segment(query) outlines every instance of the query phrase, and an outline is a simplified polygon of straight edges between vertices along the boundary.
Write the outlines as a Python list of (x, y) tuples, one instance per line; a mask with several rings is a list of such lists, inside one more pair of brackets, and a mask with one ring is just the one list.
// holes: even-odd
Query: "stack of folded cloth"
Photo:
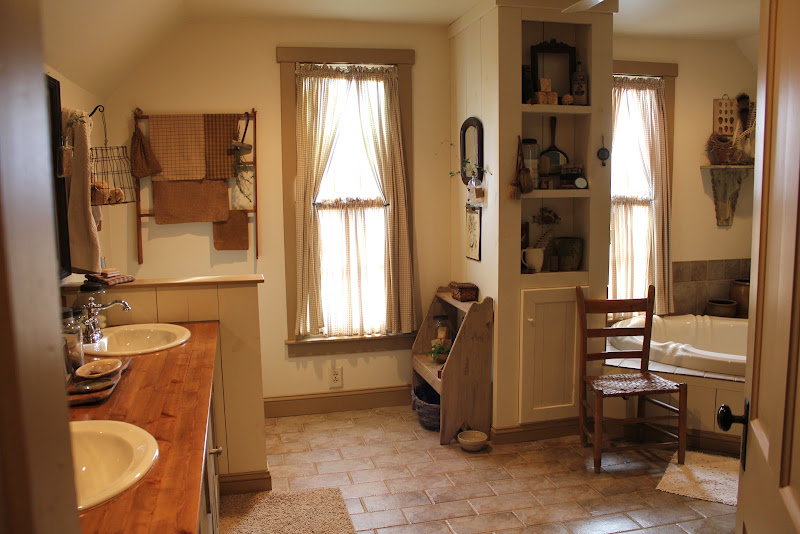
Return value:
[(136, 279), (132, 275), (120, 274), (119, 270), (112, 268), (104, 268), (100, 274), (90, 274), (86, 275), (87, 279), (94, 282), (100, 283), (106, 286), (112, 286), (133, 281)]

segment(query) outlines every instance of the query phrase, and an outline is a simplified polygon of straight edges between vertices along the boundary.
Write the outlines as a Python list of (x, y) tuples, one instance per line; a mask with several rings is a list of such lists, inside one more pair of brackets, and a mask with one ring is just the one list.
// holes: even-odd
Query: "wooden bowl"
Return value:
[(458, 440), (464, 450), (472, 452), (476, 452), (479, 451), (485, 447), (487, 443), (488, 437), (484, 432), (472, 430), (469, 430), (458, 433)]

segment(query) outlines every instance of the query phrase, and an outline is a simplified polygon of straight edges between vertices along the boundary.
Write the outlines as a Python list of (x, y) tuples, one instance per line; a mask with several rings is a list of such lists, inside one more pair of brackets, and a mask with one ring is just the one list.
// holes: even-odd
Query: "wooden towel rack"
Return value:
[[(254, 218), (254, 230), (255, 252), (256, 259), (259, 259), (258, 222), (257, 165), (257, 128), (256, 111), (253, 107), (252, 112), (239, 114), (239, 120), (249, 120), (252, 124), (252, 159), (249, 161), (242, 161), (242, 165), (252, 166), (253, 170), (253, 188), (252, 197), (253, 208), (245, 210), (248, 214), (252, 214)], [(154, 218), (156, 214), (149, 212), (142, 212), (141, 205), (141, 187), (136, 187), (136, 197), (138, 257), (138, 262), (141, 266), (143, 259), (142, 219), (147, 218)], [(134, 113), (134, 121), (145, 119), (149, 119), (149, 115)]]

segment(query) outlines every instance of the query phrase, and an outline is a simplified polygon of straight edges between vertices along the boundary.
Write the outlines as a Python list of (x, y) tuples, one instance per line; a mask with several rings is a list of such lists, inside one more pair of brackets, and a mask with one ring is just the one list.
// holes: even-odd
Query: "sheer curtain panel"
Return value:
[(667, 313), (673, 310), (672, 301), (670, 232), (670, 191), (668, 175), (666, 116), (663, 79), (650, 77), (614, 76), (613, 101), (614, 132), (611, 189), (611, 232), (609, 274), (609, 297), (615, 299), (641, 298), (646, 295), (648, 286), (652, 284), (656, 286), (655, 313)]
[(297, 214), (298, 316), (296, 334), (300, 336), (345, 336), (412, 332), (417, 324), (411, 283), (413, 279), (408, 214), (406, 176), (402, 144), (396, 67), (301, 65), (297, 69), (297, 129), (298, 171), (296, 189)]

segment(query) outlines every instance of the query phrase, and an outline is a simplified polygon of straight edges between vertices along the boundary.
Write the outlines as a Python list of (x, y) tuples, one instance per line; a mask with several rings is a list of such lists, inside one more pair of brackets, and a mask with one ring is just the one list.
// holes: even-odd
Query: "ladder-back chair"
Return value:
[[(585, 299), (582, 287), (576, 287), (579, 330), (580, 362), (579, 418), (581, 442), (586, 447), (590, 441), (593, 446), (594, 468), (596, 474), (600, 472), (602, 451), (636, 450), (678, 447), (678, 463), (683, 465), (686, 449), (687, 385), (662, 378), (648, 371), (655, 288), (650, 285), (647, 298), (618, 300)], [(606, 419), (619, 424), (645, 426), (667, 435), (672, 441), (641, 443), (628, 445), (603, 447), (603, 400), (608, 397), (638, 397), (636, 417), (621, 419)], [(604, 325), (608, 313), (622, 313), (626, 312), (645, 312), (645, 323), (643, 327), (611, 328), (587, 328), (587, 314), (602, 314)], [(587, 374), (587, 362), (607, 359), (605, 358), (629, 358), (640, 359), (640, 370), (636, 373), (592, 376)], [(638, 350), (587, 352), (588, 340), (592, 338), (607, 338), (619, 336), (643, 336), (642, 348)], [(675, 414), (645, 417), (645, 405), (647, 401)], [(678, 393), (679, 399), (678, 408), (648, 396), (652, 395)], [(652, 423), (661, 421), (678, 418), (678, 435)], [(588, 425), (587, 411), (593, 415), (593, 433)], [(594, 406), (589, 405), (587, 391), (594, 397)]]

